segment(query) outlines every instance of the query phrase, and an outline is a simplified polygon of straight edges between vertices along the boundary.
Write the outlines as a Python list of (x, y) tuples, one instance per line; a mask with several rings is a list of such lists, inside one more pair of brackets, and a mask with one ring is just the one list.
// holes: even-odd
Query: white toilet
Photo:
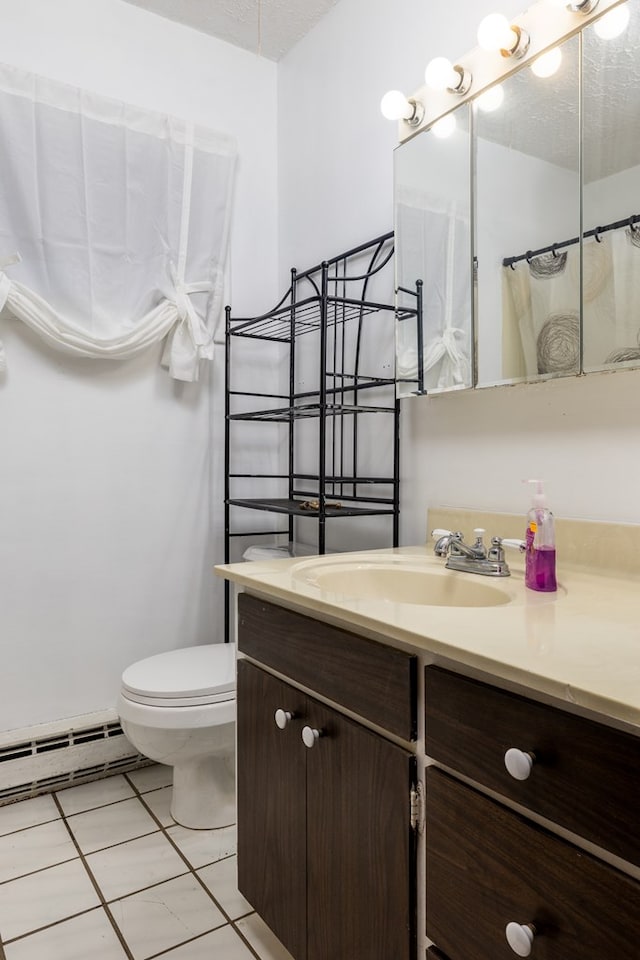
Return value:
[(215, 644), (182, 648), (157, 655), (132, 664), (123, 673), (117, 708), (124, 733), (138, 751), (153, 760), (174, 767), (171, 816), (182, 826), (198, 829), (217, 828), (235, 823), (235, 644)]

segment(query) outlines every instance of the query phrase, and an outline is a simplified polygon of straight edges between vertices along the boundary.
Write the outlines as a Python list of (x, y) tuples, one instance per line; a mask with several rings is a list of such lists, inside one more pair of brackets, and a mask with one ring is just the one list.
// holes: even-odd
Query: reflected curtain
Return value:
[[(503, 353), (503, 369), (507, 377), (578, 373), (580, 369), (580, 248), (577, 244), (561, 252), (541, 254), (503, 269), (503, 306), (505, 327), (517, 330), (519, 348)], [(585, 239), (582, 249), (582, 304), (584, 369), (597, 369), (607, 365), (640, 360), (640, 230), (627, 227)]]
[[(398, 268), (398, 276), (411, 278), (412, 286), (418, 278), (423, 280), (424, 385), (427, 392), (471, 386), (471, 329), (469, 223), (468, 216), (455, 203), (413, 188), (398, 187), (396, 202), (396, 232), (402, 237), (401, 262)], [(398, 330), (397, 353), (397, 374), (399, 378), (417, 377), (419, 357), (413, 325), (400, 324)]]

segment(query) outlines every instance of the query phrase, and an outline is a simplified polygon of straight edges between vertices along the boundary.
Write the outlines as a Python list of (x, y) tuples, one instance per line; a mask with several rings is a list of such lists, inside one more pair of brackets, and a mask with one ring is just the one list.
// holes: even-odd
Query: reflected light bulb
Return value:
[(499, 108), (502, 104), (504, 100), (504, 91), (502, 86), (499, 85), (492, 88), (485, 93), (478, 97), (476, 101), (478, 108), (484, 112), (491, 112)]
[(532, 63), (531, 68), (532, 72), (537, 76), (541, 78), (546, 78), (551, 76), (556, 73), (560, 66), (562, 59), (562, 54), (559, 47), (556, 47), (539, 57)]
[(444, 91), (451, 87), (455, 87), (459, 81), (459, 76), (454, 69), (450, 61), (444, 57), (437, 57), (429, 62), (425, 70), (425, 82), (431, 89)]
[(598, 37), (605, 40), (612, 39), (618, 36), (625, 30), (628, 25), (630, 17), (629, 5), (626, 3), (611, 10), (594, 23), (594, 30)]
[(456, 128), (456, 117), (451, 113), (438, 120), (432, 125), (431, 130), (435, 136), (441, 139), (447, 138), (453, 133)]
[(380, 107), (382, 113), (385, 118), (391, 120), (410, 119), (414, 113), (414, 108), (402, 92), (397, 90), (390, 90), (381, 98)]
[(488, 51), (512, 50), (518, 41), (518, 35), (511, 27), (505, 15), (493, 13), (489, 15), (482, 20), (478, 28), (477, 36), (478, 42), (481, 48)]

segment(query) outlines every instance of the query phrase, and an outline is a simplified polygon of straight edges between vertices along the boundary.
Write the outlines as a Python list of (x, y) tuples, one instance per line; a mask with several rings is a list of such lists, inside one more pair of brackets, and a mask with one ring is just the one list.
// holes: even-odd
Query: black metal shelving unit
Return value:
[[(225, 562), (231, 562), (233, 540), (285, 536), (294, 543), (297, 523), (302, 518), (315, 518), (317, 553), (326, 553), (326, 521), (367, 516), (389, 516), (391, 545), (399, 545), (399, 405), (395, 388), (395, 320), (419, 319), (421, 292), (417, 284), (415, 306), (397, 311), (393, 295), (393, 235), (392, 231), (304, 271), (291, 270), (291, 285), (279, 303), (269, 313), (249, 318), (234, 318), (230, 307), (226, 308), (225, 418)], [(242, 423), (277, 423), (284, 432), (285, 463), (279, 472), (239, 471), (234, 468), (235, 452), (244, 449), (239, 431)], [(273, 363), (273, 379), (280, 369), (281, 392), (256, 392), (246, 383), (247, 371), (241, 352), (249, 347), (279, 352), (280, 365)], [(381, 417), (389, 424), (386, 462), (377, 464), (371, 430), (363, 429), (363, 421)], [(252, 510), (287, 516), (286, 526), (276, 529), (251, 529), (248, 525)], [(229, 635), (229, 584), (225, 580), (225, 621)], [(315, 433), (303, 437), (304, 423), (316, 423)], [(239, 495), (239, 488), (250, 486), (254, 488), (251, 496)]]

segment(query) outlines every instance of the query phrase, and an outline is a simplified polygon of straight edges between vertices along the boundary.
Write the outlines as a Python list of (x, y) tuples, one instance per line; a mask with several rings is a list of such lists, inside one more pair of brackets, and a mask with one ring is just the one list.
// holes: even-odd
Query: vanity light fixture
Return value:
[(395, 90), (390, 90), (382, 98), (380, 104), (380, 108), (383, 115), (386, 119), (393, 120), (403, 120), (412, 126), (416, 126), (420, 124), (424, 116), (424, 108), (423, 104), (412, 98), (407, 98), (401, 91)]
[(472, 81), (471, 73), (459, 65), (453, 65), (446, 57), (437, 57), (429, 62), (425, 70), (425, 82), (431, 89), (464, 95), (469, 91)]
[(526, 55), (530, 44), (530, 37), (526, 30), (516, 25), (511, 25), (505, 16), (495, 13), (489, 15), (482, 20), (478, 28), (477, 37), (479, 45), (482, 49), (492, 52), (499, 52), (504, 58), (511, 57), (521, 59)]
[(475, 102), (478, 108), (482, 111), (486, 113), (492, 112), (500, 107), (504, 100), (504, 91), (502, 85), (498, 85), (491, 88), (477, 98)]
[(599, 0), (582, 0), (582, 2), (571, 2), (567, 4), (568, 7), (572, 12), (581, 13), (585, 15), (591, 13), (598, 5)]
[(592, 12), (597, 7), (599, 0), (574, 0), (574, 3), (569, 0), (547, 0), (548, 3), (558, 8), (563, 8), (575, 13), (580, 13), (585, 15)]
[(625, 3), (612, 9), (593, 24), (595, 33), (602, 39), (608, 40), (613, 39), (623, 33), (629, 23), (630, 17), (629, 4)]
[(547, 78), (556, 73), (560, 66), (562, 59), (562, 53), (559, 47), (554, 47), (546, 53), (535, 59), (531, 65), (531, 69), (534, 74), (541, 78)]

